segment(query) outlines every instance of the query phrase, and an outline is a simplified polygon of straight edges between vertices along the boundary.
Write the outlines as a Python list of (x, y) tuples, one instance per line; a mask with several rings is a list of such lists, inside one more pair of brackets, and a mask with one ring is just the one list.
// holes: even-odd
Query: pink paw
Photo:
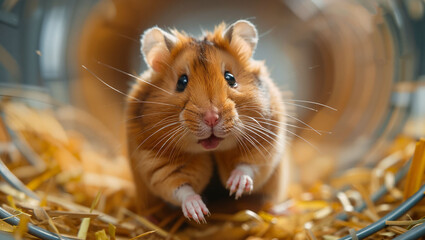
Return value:
[(234, 170), (233, 170), (228, 180), (227, 179), (226, 188), (230, 188), (230, 192), (229, 196), (234, 195), (232, 194), (236, 192), (235, 196), (235, 200), (242, 196), (243, 193), (246, 192), (250, 194), (252, 192), (253, 188), (253, 179), (242, 170), (240, 169), (236, 169)]
[(182, 209), (184, 216), (190, 220), (191, 219), (192, 219), (198, 223), (206, 223), (206, 221), (204, 215), (210, 215), (209, 211), (205, 204), (203, 202), (199, 194), (192, 194), (185, 198), (182, 204)]

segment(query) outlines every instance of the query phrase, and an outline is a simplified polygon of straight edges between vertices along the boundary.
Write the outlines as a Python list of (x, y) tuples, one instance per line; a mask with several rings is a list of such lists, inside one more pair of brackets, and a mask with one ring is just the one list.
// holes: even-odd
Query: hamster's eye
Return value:
[(188, 76), (185, 74), (184, 74), (179, 77), (177, 82), (176, 91), (181, 92), (183, 92), (185, 89), (188, 83)]
[(236, 81), (234, 77), (229, 71), (225, 71), (224, 76), (224, 77), (229, 85), (229, 86), (235, 88), (233, 87), (237, 87), (237, 85)]

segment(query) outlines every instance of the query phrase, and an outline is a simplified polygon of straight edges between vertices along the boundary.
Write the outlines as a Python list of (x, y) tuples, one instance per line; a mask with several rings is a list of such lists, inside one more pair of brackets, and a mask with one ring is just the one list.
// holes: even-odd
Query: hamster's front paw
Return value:
[(184, 216), (190, 220), (191, 219), (192, 219), (198, 223), (206, 223), (206, 221), (204, 215), (210, 215), (209, 211), (205, 204), (203, 202), (199, 194), (193, 194), (188, 196), (183, 200), (182, 205), (182, 209)]
[(242, 196), (243, 193), (246, 192), (250, 194), (252, 192), (253, 188), (253, 180), (243, 169), (237, 168), (236, 169), (232, 171), (230, 176), (228, 180), (227, 179), (226, 187), (231, 189), (230, 190), (229, 196), (236, 192), (235, 196), (235, 200)]

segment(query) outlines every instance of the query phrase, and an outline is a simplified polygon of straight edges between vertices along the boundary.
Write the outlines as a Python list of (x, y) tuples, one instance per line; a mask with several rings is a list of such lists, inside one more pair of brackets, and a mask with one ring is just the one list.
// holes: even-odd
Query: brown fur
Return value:
[[(230, 43), (222, 36), (226, 26), (222, 24), (216, 28), (214, 32), (205, 34), (204, 38), (198, 40), (174, 30), (173, 35), (177, 37), (178, 42), (169, 54), (159, 53), (160, 61), (154, 61), (156, 71), (149, 69), (140, 77), (152, 84), (138, 81), (134, 84), (129, 95), (127, 107), (127, 131), (130, 160), (139, 198), (138, 205), (142, 211), (150, 207), (160, 199), (175, 205), (181, 204), (173, 197), (175, 189), (184, 184), (189, 184), (200, 195), (210, 180), (215, 163), (224, 187), (232, 170), (240, 163), (252, 164), (259, 168), (254, 177), (254, 192), (264, 194), (272, 202), (280, 201), (284, 198), (287, 180), (288, 161), (283, 159), (285, 140), (285, 112), (280, 93), (270, 78), (264, 63), (251, 59), (251, 53), (240, 39), (235, 39)], [(212, 107), (216, 107), (223, 121), (223, 134), (228, 134), (215, 151), (205, 151), (197, 141), (200, 134), (199, 123), (202, 119), (202, 113)], [(239, 87), (234, 89), (229, 87), (223, 76), (222, 63), (235, 77)], [(182, 74), (188, 74), (189, 82), (184, 92), (179, 93), (175, 92), (177, 79)], [(249, 128), (242, 128), (246, 123), (258, 125), (270, 132), (262, 132)], [(249, 138), (235, 137), (235, 126), (239, 126)], [(154, 85), (172, 93), (170, 94), (153, 86)], [(184, 118), (182, 122), (178, 122), (180, 117)], [(177, 129), (183, 130), (178, 132), (172, 132)], [(248, 117), (256, 118), (257, 122)]]

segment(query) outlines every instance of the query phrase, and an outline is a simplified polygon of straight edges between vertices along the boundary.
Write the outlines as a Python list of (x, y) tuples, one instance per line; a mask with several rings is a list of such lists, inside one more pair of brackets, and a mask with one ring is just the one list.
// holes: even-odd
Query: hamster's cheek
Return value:
[(182, 110), (179, 114), (179, 121), (183, 122), (184, 120), (184, 115)]
[(221, 142), (217, 150), (220, 151), (224, 151), (234, 149), (236, 146), (237, 148), (237, 140), (234, 135), (229, 135), (222, 141)]
[(185, 146), (182, 148), (182, 151), (184, 151), (188, 153), (201, 153), (205, 152), (205, 150), (198, 142), (199, 139), (197, 137), (190, 133), (188, 133), (184, 139), (184, 143), (181, 145)]

